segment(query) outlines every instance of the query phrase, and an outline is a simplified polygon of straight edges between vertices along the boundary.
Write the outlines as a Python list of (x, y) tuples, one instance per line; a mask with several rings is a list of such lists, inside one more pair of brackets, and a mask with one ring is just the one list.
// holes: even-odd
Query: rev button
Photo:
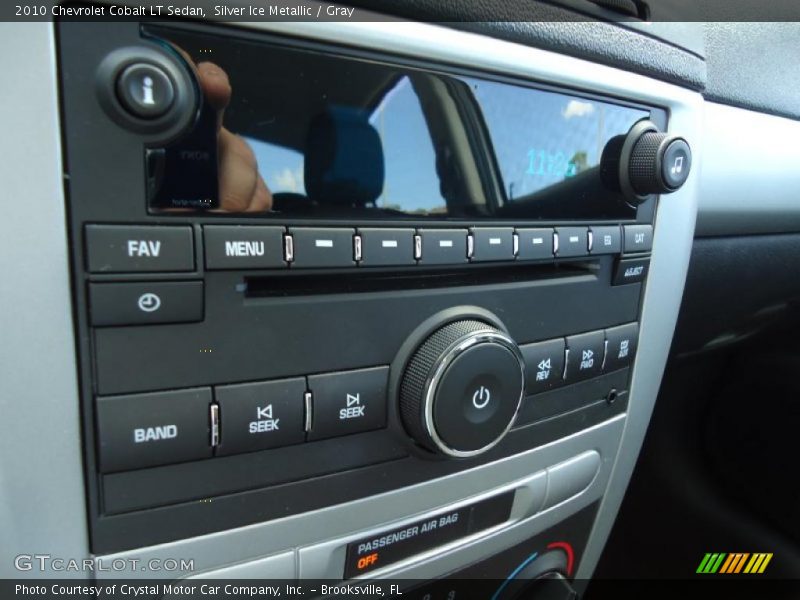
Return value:
[(312, 396), (312, 426), (308, 436), (309, 440), (322, 439), (381, 428), (386, 426), (386, 395), (389, 367), (379, 367), (370, 369), (310, 376), (308, 381)]
[(217, 451), (218, 456), (258, 450), (304, 442), (305, 437), (304, 424), (304, 395), (306, 387), (304, 378), (296, 378), (285, 380), (242, 384), (217, 387), (215, 391), (216, 399), (220, 407), (221, 439)]
[(209, 406), (212, 398), (209, 387), (144, 394), (102, 397), (97, 398), (97, 432), (101, 471), (107, 473), (206, 458), (211, 456), (209, 421)]
[(563, 378), (565, 355), (565, 342), (563, 338), (550, 340), (521, 346), (520, 349), (524, 358), (526, 375), (526, 391), (529, 395), (545, 391), (563, 383)]

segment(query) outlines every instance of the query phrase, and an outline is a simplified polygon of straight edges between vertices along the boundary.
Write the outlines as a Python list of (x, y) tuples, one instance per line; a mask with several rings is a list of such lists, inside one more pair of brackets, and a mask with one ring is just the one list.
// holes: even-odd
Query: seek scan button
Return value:
[(308, 434), (308, 440), (318, 440), (382, 428), (386, 426), (387, 402), (388, 366), (368, 369), (308, 376), (308, 385), (312, 395), (312, 427)]
[(418, 521), (388, 531), (351, 542), (347, 547), (344, 574), (346, 580), (387, 566), (412, 556), (502, 523), (508, 519), (514, 497), (514, 492), (507, 493), (474, 504), (440, 513)]
[(215, 389), (215, 396), (220, 408), (220, 420), (221, 426), (220, 445), (216, 448), (217, 455), (227, 455), (301, 443), (305, 440), (304, 421), (304, 395), (306, 388), (304, 378), (220, 386)]

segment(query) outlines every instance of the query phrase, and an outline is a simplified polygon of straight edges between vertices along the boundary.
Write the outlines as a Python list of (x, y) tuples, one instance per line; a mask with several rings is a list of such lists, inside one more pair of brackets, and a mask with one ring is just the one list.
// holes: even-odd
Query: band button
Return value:
[(209, 388), (191, 389), (143, 394), (97, 397), (97, 427), (101, 471), (105, 473), (187, 461), (210, 457), (212, 453), (209, 425), (209, 408), (211, 401), (211, 392)]

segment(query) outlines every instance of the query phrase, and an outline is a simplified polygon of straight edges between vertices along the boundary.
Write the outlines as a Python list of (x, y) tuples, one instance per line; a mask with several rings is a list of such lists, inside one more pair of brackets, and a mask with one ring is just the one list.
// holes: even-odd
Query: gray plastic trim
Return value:
[[(300, 548), (299, 574), (301, 578), (316, 577), (342, 578), (345, 540), (390, 528), (396, 523), (417, 520), (422, 515), (439, 512), (520, 486), (512, 511), (512, 526), (495, 528), (477, 535), (442, 552), (438, 550), (374, 574), (407, 577), (433, 578), (453, 569), (484, 558), (540, 532), (592, 503), (601, 497), (612, 468), (625, 417), (619, 416), (558, 441), (521, 454), (438, 479), (352, 502), (268, 522), (145, 548), (99, 557), (98, 564), (108, 565), (119, 559), (137, 559), (141, 562), (150, 559), (193, 559), (196, 573), (230, 564), (241, 564), (272, 554)], [(545, 469), (589, 451), (596, 451), (602, 458), (598, 475), (585, 490), (549, 509), (536, 513), (543, 500), (540, 484)], [(99, 579), (157, 577), (160, 573), (146, 573), (136, 569), (98, 572)], [(172, 572), (164, 575), (176, 578), (192, 574)]]
[(800, 137), (800, 121), (707, 102), (704, 107), (704, 136), (707, 141), (700, 172), (700, 189), (697, 222), (697, 236), (792, 232), (800, 231), (800, 147), (797, 142)]
[(2, 278), (0, 297), (0, 391), (4, 426), (0, 441), (0, 577), (89, 577), (83, 573), (15, 569), (15, 556), (41, 554), (80, 560), (89, 556), (84, 491), (76, 359), (73, 332), (67, 234), (61, 160), (54, 33), (52, 23), (0, 23), (0, 55), (9, 58), (3, 61), (4, 73), (0, 174), (3, 188), (0, 205), (0, 271)]

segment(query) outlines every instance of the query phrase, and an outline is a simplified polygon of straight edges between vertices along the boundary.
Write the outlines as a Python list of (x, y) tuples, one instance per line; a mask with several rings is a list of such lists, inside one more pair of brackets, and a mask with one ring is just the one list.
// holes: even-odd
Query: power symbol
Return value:
[(474, 392), (472, 400), (474, 406), (478, 409), (482, 409), (487, 406), (491, 398), (491, 393), (489, 389), (484, 386), (482, 386)]

